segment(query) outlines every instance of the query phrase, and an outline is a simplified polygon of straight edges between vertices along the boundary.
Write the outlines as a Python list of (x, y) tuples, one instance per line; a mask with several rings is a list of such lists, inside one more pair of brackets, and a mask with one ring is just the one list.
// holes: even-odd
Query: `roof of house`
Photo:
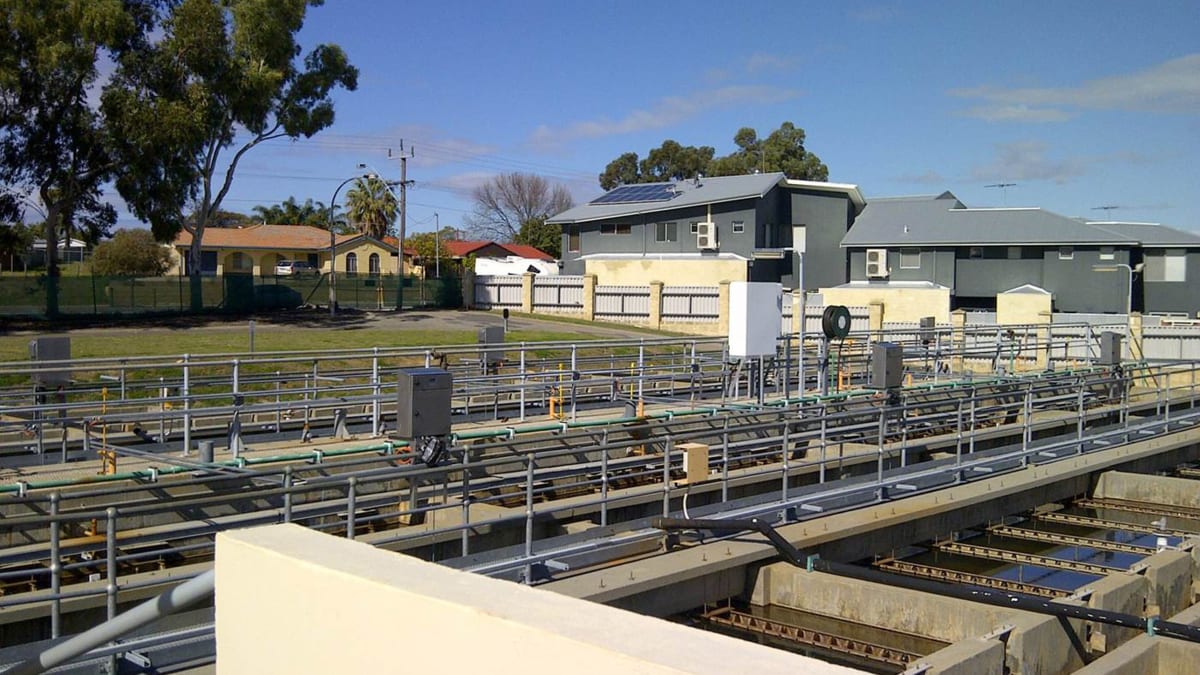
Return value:
[(856, 185), (812, 181), (790, 180), (782, 172), (718, 177), (705, 177), (694, 180), (646, 184), (646, 186), (661, 186), (669, 188), (676, 194), (668, 200), (658, 201), (603, 203), (588, 203), (573, 207), (548, 219), (548, 223), (559, 224), (584, 222), (674, 210), (710, 204), (762, 197), (777, 186), (845, 194), (856, 206), (856, 211), (863, 208), (865, 202)]
[(465, 257), (490, 246), (495, 246), (507, 252), (507, 255), (538, 260), (551, 261), (555, 258), (535, 247), (527, 245), (511, 243), (501, 243), (492, 241), (474, 240), (445, 240), (440, 243), (452, 257)]
[(1111, 221), (1090, 221), (1089, 225), (1113, 232), (1121, 236), (1134, 239), (1144, 246), (1154, 247), (1159, 246), (1194, 247), (1200, 246), (1200, 234), (1181, 230), (1155, 223), (1146, 223)]
[[(390, 247), (398, 249), (399, 247), (399, 238), (390, 235), (384, 237), (382, 241), (390, 246)], [(416, 249), (409, 247), (404, 249), (405, 256), (414, 257), (419, 255)]]
[[(207, 248), (223, 248), (324, 251), (330, 247), (329, 230), (303, 225), (268, 225), (265, 224), (234, 228), (205, 228), (202, 245)], [(340, 247), (346, 243), (367, 237), (360, 233), (335, 235), (335, 245)], [(192, 235), (186, 231), (180, 231), (173, 244), (177, 246), (189, 246), (192, 241)], [(396, 245), (388, 242), (378, 242), (385, 248), (395, 249)]]
[(967, 208), (949, 191), (936, 196), (928, 196), (872, 199), (842, 240), (842, 247), (888, 246), (1023, 245), (1134, 244), (1137, 240), (1126, 234), (1108, 230), (1037, 208)]

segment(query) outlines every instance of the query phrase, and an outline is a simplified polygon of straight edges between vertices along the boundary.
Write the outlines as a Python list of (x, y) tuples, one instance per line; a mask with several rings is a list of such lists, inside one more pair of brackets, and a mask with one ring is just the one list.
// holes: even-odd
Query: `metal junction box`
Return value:
[(776, 340), (781, 336), (782, 310), (782, 285), (777, 283), (735, 281), (730, 284), (729, 297), (729, 353), (731, 357), (740, 358), (776, 355)]
[(1122, 358), (1122, 334), (1110, 331), (1100, 333), (1098, 365), (1120, 365)]
[(903, 380), (903, 346), (893, 343), (881, 342), (873, 344), (872, 351), (871, 369), (868, 388), (885, 390), (900, 388)]
[(928, 343), (933, 342), (936, 338), (935, 334), (936, 320), (934, 316), (920, 318), (919, 329), (920, 327), (920, 338), (923, 342)]
[(413, 368), (401, 370), (399, 374), (398, 391), (397, 421), (398, 435), (405, 439), (412, 439), (424, 436), (447, 436), (451, 430), (452, 373), (439, 368)]
[[(65, 361), (71, 358), (70, 337), (38, 337), (29, 342), (30, 359), (35, 362), (50, 361)], [(33, 376), (35, 384), (42, 386), (58, 386), (70, 384), (71, 373), (69, 369), (47, 369), (38, 369)]]
[(478, 329), (478, 343), (480, 347), (480, 360), (483, 365), (490, 366), (502, 363), (506, 360), (506, 352), (499, 348), (484, 348), (485, 345), (503, 345), (505, 332), (503, 326), (486, 326)]

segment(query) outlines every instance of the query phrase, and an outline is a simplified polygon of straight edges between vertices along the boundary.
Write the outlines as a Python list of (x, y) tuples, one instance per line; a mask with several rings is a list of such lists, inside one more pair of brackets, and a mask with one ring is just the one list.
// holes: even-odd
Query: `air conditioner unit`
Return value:
[(887, 249), (867, 249), (866, 254), (866, 276), (869, 278), (887, 278), (890, 273), (888, 266), (888, 262)]
[(717, 233), (717, 229), (715, 223), (709, 222), (697, 222), (696, 237), (697, 248), (703, 250), (714, 250), (718, 248)]

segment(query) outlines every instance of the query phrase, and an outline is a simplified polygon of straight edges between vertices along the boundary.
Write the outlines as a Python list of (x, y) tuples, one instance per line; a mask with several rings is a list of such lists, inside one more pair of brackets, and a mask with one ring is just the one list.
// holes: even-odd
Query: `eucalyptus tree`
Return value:
[(338, 45), (319, 44), (302, 57), (297, 37), (310, 6), (320, 6), (322, 0), (178, 0), (150, 46), (121, 58), (112, 84), (103, 95), (103, 107), (113, 133), (114, 150), (124, 165), (115, 185), (135, 215), (149, 222), (157, 240), (170, 241), (183, 229), (193, 236), (188, 258), (193, 311), (202, 308), (200, 279), (202, 239), (232, 186), (239, 163), (250, 150), (276, 138), (309, 138), (334, 122), (333, 90), (355, 90), (358, 72)]
[(11, 195), (3, 200), (11, 207), (14, 193), (38, 199), (45, 214), (42, 235), (46, 242), (48, 276), (46, 311), (51, 317), (58, 313), (58, 240), (70, 227), (105, 234), (115, 221), (115, 209), (105, 202), (102, 187), (115, 171), (104, 122), (95, 104), (94, 95), (103, 84), (100, 65), (141, 49), (163, 2), (143, 0), (0, 0), (0, 180)]

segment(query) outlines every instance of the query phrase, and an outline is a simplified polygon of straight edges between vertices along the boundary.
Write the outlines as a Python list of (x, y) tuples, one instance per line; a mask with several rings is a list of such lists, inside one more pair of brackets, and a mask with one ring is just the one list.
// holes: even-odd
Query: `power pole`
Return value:
[[(405, 269), (404, 268), (404, 257), (406, 230), (406, 196), (407, 188), (410, 182), (407, 178), (406, 172), (407, 158), (404, 154), (404, 144), (402, 139), (400, 145), (400, 157), (401, 177), (399, 185), (400, 189), (400, 221), (399, 236), (400, 270), (401, 282), (397, 300), (397, 312), (402, 312)], [(414, 152), (410, 146), (410, 153)]]

